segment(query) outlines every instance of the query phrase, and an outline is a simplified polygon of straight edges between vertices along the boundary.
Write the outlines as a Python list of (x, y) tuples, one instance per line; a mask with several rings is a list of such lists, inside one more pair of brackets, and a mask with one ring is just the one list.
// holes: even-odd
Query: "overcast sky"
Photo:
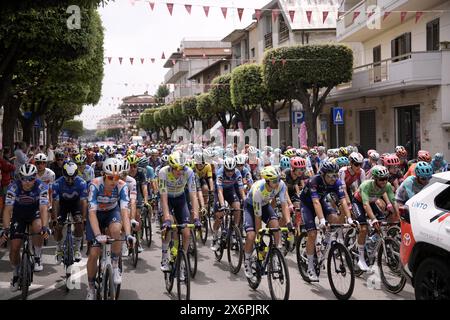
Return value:
[[(171, 0), (164, 1), (155, 0), (154, 11), (150, 9), (149, 1), (115, 0), (99, 10), (105, 31), (104, 47), (105, 57), (113, 57), (111, 63), (105, 58), (104, 75), (102, 90), (102, 98), (97, 106), (85, 106), (81, 118), (86, 128), (95, 130), (98, 120), (118, 111), (118, 107), (122, 98), (129, 95), (140, 94), (147, 90), (150, 94), (154, 94), (158, 86), (163, 80), (168, 69), (163, 67), (164, 61), (160, 58), (164, 51), (166, 58), (179, 47), (181, 40), (185, 38), (196, 40), (210, 39), (215, 40), (220, 40), (235, 29), (245, 27), (253, 21), (251, 17), (254, 11), (249, 8), (260, 8), (271, 1), (267, 0)], [(223, 17), (220, 7), (245, 7), (241, 23), (236, 9), (228, 9), (227, 18)], [(174, 2), (173, 13), (171, 17), (165, 2)], [(202, 5), (211, 5), (207, 19)], [(191, 16), (187, 13), (184, 4), (192, 4)], [(123, 57), (122, 65), (119, 64), (118, 57)], [(151, 63), (150, 57), (156, 58), (155, 63)], [(129, 57), (135, 57), (132, 66)], [(143, 65), (140, 58), (145, 58)]]

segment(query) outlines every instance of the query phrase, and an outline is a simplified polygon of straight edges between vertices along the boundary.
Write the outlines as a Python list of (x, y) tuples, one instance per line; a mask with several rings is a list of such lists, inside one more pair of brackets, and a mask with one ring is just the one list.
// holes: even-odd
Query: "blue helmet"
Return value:
[(341, 167), (350, 165), (350, 162), (348, 158), (343, 156), (344, 157), (340, 157), (336, 159), (336, 162), (338, 165), (340, 169)]
[(99, 152), (97, 152), (94, 157), (94, 160), (97, 162), (101, 162), (105, 160), (105, 158), (104, 154), (103, 154)]
[(283, 156), (280, 161), (280, 168), (283, 170), (290, 168), (290, 158), (285, 156)]
[(433, 170), (430, 164), (426, 162), (422, 161), (419, 161), (416, 165), (415, 169), (415, 173), (417, 177), (429, 179), (432, 175), (433, 174)]

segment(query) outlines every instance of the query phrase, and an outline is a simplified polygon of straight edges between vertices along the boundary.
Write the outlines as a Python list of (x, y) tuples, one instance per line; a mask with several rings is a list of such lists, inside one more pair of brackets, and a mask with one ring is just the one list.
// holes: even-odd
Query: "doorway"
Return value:
[(421, 149), (420, 124), (420, 107), (421, 106), (417, 105), (410, 106), (400, 107), (396, 109), (397, 119), (397, 144), (404, 146), (408, 153), (408, 159), (416, 158), (417, 151)]

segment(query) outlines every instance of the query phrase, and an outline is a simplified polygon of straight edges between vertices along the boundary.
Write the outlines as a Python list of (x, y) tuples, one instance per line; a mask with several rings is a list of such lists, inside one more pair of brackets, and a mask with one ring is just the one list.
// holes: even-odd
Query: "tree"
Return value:
[[(215, 114), (221, 123), (224, 129), (228, 129), (230, 125), (234, 111), (232, 106), (230, 92), (230, 88), (231, 74), (230, 73), (221, 75), (213, 79), (211, 88), (209, 92), (210, 97), (212, 105), (211, 113)], [(229, 120), (227, 120), (227, 114), (229, 114)]]
[(70, 137), (77, 138), (81, 136), (83, 134), (84, 130), (83, 125), (83, 121), (79, 120), (67, 120), (69, 121), (65, 121), (62, 127), (62, 130), (66, 131)]
[(158, 102), (163, 103), (164, 103), (164, 98), (168, 96), (170, 93), (169, 87), (167, 85), (163, 84), (160, 84), (156, 92), (155, 98), (157, 98)]
[(230, 86), (231, 102), (238, 117), (241, 121), (245, 130), (249, 128), (251, 118), (256, 109), (262, 104), (266, 96), (266, 92), (262, 82), (261, 67), (256, 64), (244, 64), (233, 69), (231, 76)]
[(211, 123), (214, 116), (215, 115), (211, 112), (212, 108), (212, 104), (211, 99), (209, 93), (204, 93), (198, 96), (197, 97), (197, 112), (199, 116), (199, 117), (202, 121), (205, 128), (209, 128), (213, 125)]
[(346, 46), (342, 45), (327, 44), (325, 45), (312, 45), (288, 47), (284, 47), (271, 50), (266, 53), (263, 60), (263, 68), (264, 82), (270, 91), (270, 95), (278, 99), (282, 97), (286, 100), (291, 99), (296, 99), (302, 104), (305, 115), (305, 122), (307, 127), (308, 139), (308, 145), (317, 145), (317, 119), (330, 92), (336, 85), (350, 81), (352, 77), (353, 63), (353, 57), (352, 50)]
[(190, 97), (186, 97), (181, 99), (181, 103), (183, 111), (184, 119), (183, 124), (185, 128), (189, 131), (194, 127), (194, 124), (195, 120), (199, 118), (197, 111), (197, 99), (194, 95)]

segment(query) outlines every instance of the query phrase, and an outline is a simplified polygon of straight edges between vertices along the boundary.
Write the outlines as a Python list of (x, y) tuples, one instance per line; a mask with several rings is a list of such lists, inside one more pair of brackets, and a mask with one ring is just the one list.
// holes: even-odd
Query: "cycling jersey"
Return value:
[(379, 199), (382, 199), (384, 193), (386, 193), (392, 204), (395, 200), (395, 195), (394, 195), (392, 186), (388, 181), (383, 190), (376, 185), (375, 180), (366, 180), (361, 184), (357, 190), (354, 195), (354, 199), (364, 204), (367, 203), (374, 202)]
[(137, 168), (137, 171), (135, 176), (131, 176), (130, 174), (128, 175), (135, 179), (136, 183), (137, 195), (137, 199), (138, 205), (139, 207), (142, 203), (143, 199), (143, 192), (142, 187), (147, 184), (147, 181), (144, 169), (142, 168)]
[(446, 172), (448, 169), (448, 163), (444, 160), (442, 160), (438, 166), (435, 160), (432, 160), (431, 163), (431, 165), (433, 169), (433, 173)]
[(415, 176), (415, 168), (417, 164), (418, 163), (411, 163), (411, 164), (408, 169), (406, 173), (404, 174), (403, 179), (405, 179), (410, 176)]
[(241, 171), (240, 171), (242, 178), (246, 180), (246, 183), (251, 184), (253, 184), (253, 181), (251, 173), (248, 167), (246, 166), (245, 165)]
[(48, 185), (40, 180), (36, 178), (33, 188), (29, 191), (23, 190), (21, 181), (13, 181), (8, 187), (7, 193), (5, 201), (5, 206), (14, 206), (14, 211), (23, 212), (30, 211), (31, 207), (34, 210), (38, 210), (39, 205), (49, 205), (48, 194)]
[(422, 185), (417, 181), (417, 177), (413, 176), (409, 176), (409, 177), (405, 179), (398, 189), (395, 196), (396, 201), (402, 204), (404, 204), (413, 196), (422, 190), (426, 185)]
[(288, 192), (290, 198), (296, 197), (296, 193), (295, 186), (301, 186), (302, 181), (308, 180), (309, 178), (304, 174), (300, 176), (295, 179), (293, 179), (291, 172), (292, 172), (290, 168), (284, 170), (282, 175), (283, 179), (283, 180), (286, 184)]
[(92, 166), (94, 170), (94, 175), (97, 179), (97, 177), (101, 177), (102, 175), (102, 165), (99, 166), (95, 163), (93, 163)]
[(58, 166), (57, 162), (52, 162), (49, 167), (55, 174), (55, 179), (59, 179), (58, 178), (63, 176), (63, 167)]
[(201, 179), (210, 178), (214, 177), (213, 176), (212, 168), (210, 164), (206, 164), (201, 170), (196, 167), (198, 166), (195, 166), (195, 172), (198, 176)]
[(55, 173), (51, 170), (47, 168), (45, 168), (45, 171), (41, 174), (37, 173), (37, 178), (48, 185), (49, 185), (55, 181)]
[(350, 172), (350, 168), (351, 167), (347, 166), (342, 168), (339, 171), (339, 179), (344, 182), (346, 187), (349, 188), (354, 182), (359, 181), (359, 184), (365, 181), (365, 171), (361, 169), (360, 169), (358, 173), (351, 174), (353, 173)]
[(278, 188), (271, 191), (267, 190), (266, 181), (262, 179), (255, 182), (250, 190), (246, 200), (248, 206), (251, 206), (253, 211), (256, 216), (261, 217), (262, 213), (262, 209), (265, 205), (269, 204), (272, 200), (278, 196), (281, 203), (286, 203), (287, 199), (285, 198), (286, 188), (285, 183), (281, 180), (279, 183)]
[(394, 186), (395, 179), (396, 181), (397, 179), (400, 184), (403, 180), (403, 175), (402, 175), (400, 170), (396, 170), (398, 171), (394, 174), (389, 173), (388, 182), (390, 183)]
[(148, 160), (149, 160), (149, 166), (151, 166), (155, 171), (157, 167), (161, 165), (161, 161), (160, 158), (153, 159), (151, 156)]
[(126, 183), (128, 188), (130, 200), (135, 200), (137, 199), (137, 195), (136, 180), (132, 177), (128, 175), (127, 176), (125, 180)]
[(150, 166), (146, 166), (146, 178), (148, 182), (155, 179), (156, 177), (155, 173), (155, 169), (154, 168)]
[(367, 158), (366, 157), (363, 161), (361, 168), (367, 173), (372, 167), (372, 165), (369, 159)]
[(129, 208), (129, 203), (128, 188), (125, 182), (121, 180), (119, 180), (116, 186), (108, 193), (105, 191), (105, 187), (103, 177), (94, 178), (89, 186), (88, 201), (89, 206), (89, 210), (92, 210), (104, 212), (112, 210), (119, 206), (123, 209)]
[(169, 198), (173, 198), (178, 197), (184, 194), (185, 188), (187, 184), (189, 192), (196, 192), (196, 187), (194, 174), (191, 168), (185, 167), (181, 176), (177, 179), (174, 175), (170, 166), (166, 166), (160, 169), (158, 176), (159, 180), (159, 186), (160, 194), (167, 194)]
[(79, 176), (85, 181), (88, 183), (93, 179), (95, 178), (95, 174), (94, 170), (91, 166), (87, 165), (86, 165), (83, 171), (79, 170), (78, 175)]
[(72, 185), (67, 184), (64, 177), (58, 178), (52, 185), (52, 198), (56, 201), (60, 201), (65, 200), (69, 201), (82, 200), (87, 200), (87, 184), (80, 176), (76, 176)]
[(237, 185), (239, 189), (240, 190), (244, 188), (240, 171), (236, 168), (232, 176), (230, 177), (224, 173), (224, 168), (222, 167), (217, 171), (216, 184), (216, 189), (218, 189), (229, 190), (233, 188)]
[(338, 178), (333, 185), (327, 184), (321, 174), (317, 174), (310, 179), (303, 189), (300, 195), (300, 199), (303, 205), (313, 208), (313, 199), (317, 199), (322, 200), (330, 193), (334, 193), (341, 199), (345, 198), (343, 182)]

